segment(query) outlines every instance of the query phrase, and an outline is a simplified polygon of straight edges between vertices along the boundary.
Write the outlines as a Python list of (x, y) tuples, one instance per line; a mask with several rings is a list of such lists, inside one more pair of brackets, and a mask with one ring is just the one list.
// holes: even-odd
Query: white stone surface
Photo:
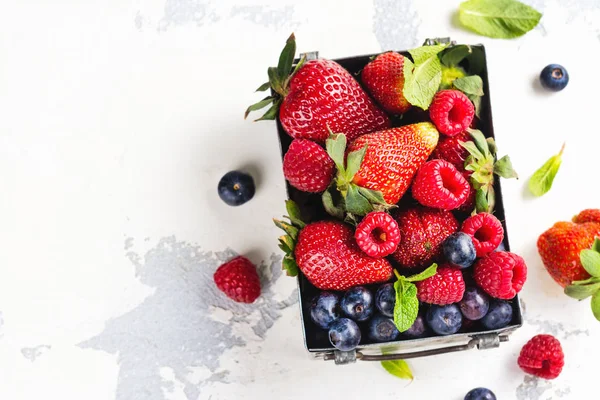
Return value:
[[(294, 399), (412, 398), (460, 400), (473, 386), (490, 386), (502, 400), (581, 399), (594, 397), (600, 323), (594, 320), (587, 304), (567, 299), (544, 271), (534, 246), (538, 235), (556, 221), (569, 218), (583, 208), (598, 207), (598, 107), (600, 51), (600, 2), (528, 0), (545, 14), (538, 28), (518, 40), (491, 40), (464, 31), (452, 21), (459, 1), (248, 0), (46, 1), (24, 0), (0, 4), (0, 243), (0, 398), (15, 400), (46, 398), (99, 400)], [(474, 351), (411, 361), (416, 379), (410, 383), (390, 376), (377, 364), (363, 363), (342, 367), (309, 359), (303, 347), (294, 280), (279, 276), (277, 232), (270, 219), (283, 213), (284, 183), (274, 124), (243, 121), (243, 109), (260, 97), (252, 91), (266, 78), (266, 67), (275, 63), (281, 46), (291, 31), (295, 31), (300, 51), (319, 50), (322, 56), (331, 58), (415, 47), (428, 37), (449, 36), (464, 43), (485, 43), (488, 53), (494, 121), (500, 152), (509, 154), (524, 179), (567, 141), (564, 163), (551, 192), (541, 199), (529, 199), (524, 190), (526, 179), (503, 184), (511, 246), (526, 259), (531, 273), (522, 295), (526, 308), (526, 325), (498, 350)], [(211, 281), (212, 271), (235, 250), (262, 264), (266, 293), (255, 306), (233, 305), (217, 295)], [(519, 349), (533, 335), (540, 332), (557, 334), (566, 351), (566, 366), (560, 378), (550, 383), (528, 378), (515, 366)], [(234, 209), (220, 203), (215, 186), (222, 173), (242, 166), (259, 177), (257, 196), (248, 204)], [(562, 93), (548, 95), (535, 82), (540, 70), (551, 61), (567, 66), (572, 80)]]

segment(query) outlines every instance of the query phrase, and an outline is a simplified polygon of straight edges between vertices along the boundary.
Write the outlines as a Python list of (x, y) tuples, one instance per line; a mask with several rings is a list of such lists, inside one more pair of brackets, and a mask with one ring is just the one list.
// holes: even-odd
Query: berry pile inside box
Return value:
[[(320, 251), (310, 246), (340, 246), (340, 242), (327, 244), (326, 234), (315, 228), (314, 236), (298, 250), (302, 228), (318, 221), (335, 221), (351, 230), (354, 249), (372, 260), (382, 260), (386, 265), (371, 263), (364, 274), (372, 274), (360, 284), (361, 272), (347, 272), (335, 282), (327, 282), (328, 273), (306, 276), (301, 264), (286, 267), (298, 276), (303, 326), (307, 351), (313, 352), (373, 348), (375, 344), (400, 344), (409, 340), (412, 348), (434, 342), (432, 337), (468, 338), (475, 334), (508, 332), (520, 327), (522, 320), (517, 294), (526, 278), (526, 269), (521, 258), (509, 252), (500, 180), (516, 176), (507, 158), (496, 156), (484, 46), (446, 45), (437, 55), (443, 70), (442, 81), (426, 111), (403, 98), (390, 100), (400, 75), (407, 85), (410, 78), (394, 58), (401, 54), (406, 68), (414, 68), (424, 56), (413, 52), (394, 52), (333, 60), (350, 73), (378, 109), (385, 112), (385, 122), (369, 119), (374, 125), (383, 125), (364, 134), (341, 132), (332, 127), (327, 139), (319, 138), (301, 146), (297, 135), (286, 132), (294, 129), (277, 117), (277, 125), (283, 158), (290, 149), (289, 159), (284, 162), (288, 196), (298, 207), (303, 223), (297, 227), (293, 244), (279, 246), (292, 251), (286, 257), (298, 261), (298, 251), (310, 253), (307, 257), (318, 257)], [(374, 163), (368, 146), (383, 147), (377, 159), (386, 164), (395, 149), (384, 146), (401, 146), (408, 142), (409, 151), (398, 156), (405, 164), (416, 163), (413, 170), (386, 170), (384, 179), (376, 171), (356, 173), (350, 159)], [(335, 161), (332, 181), (323, 182), (298, 169), (305, 160), (323, 158), (321, 148)], [(415, 286), (418, 290), (418, 315), (416, 320), (409, 301), (402, 306), (408, 309), (397, 315), (394, 306), (398, 296), (410, 295)], [(386, 180), (406, 180), (405, 188), (376, 186)], [(370, 203), (364, 211), (349, 196), (367, 198)], [(355, 347), (352, 343), (352, 331), (357, 325), (360, 331), (360, 343)], [(356, 325), (332, 324), (339, 319), (351, 319)], [(315, 268), (335, 267), (336, 260), (329, 260)], [(460, 125), (468, 112), (474, 114), (466, 127)], [(343, 86), (344, 80), (331, 79), (329, 84)], [(399, 226), (403, 237), (393, 237)], [(362, 261), (353, 259), (359, 269)]]

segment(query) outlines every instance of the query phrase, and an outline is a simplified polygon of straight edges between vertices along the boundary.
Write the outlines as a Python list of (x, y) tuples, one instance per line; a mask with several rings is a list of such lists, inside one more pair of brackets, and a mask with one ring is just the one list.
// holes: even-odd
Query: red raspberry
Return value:
[(470, 185), (469, 193), (466, 200), (458, 209), (460, 211), (471, 214), (475, 207), (476, 191), (471, 183), (470, 178), (472, 171), (463, 171), (462, 174)]
[(548, 380), (553, 379), (559, 376), (564, 365), (564, 354), (560, 343), (555, 337), (545, 334), (541, 334), (535, 336), (525, 344), (521, 351), (517, 361), (520, 368), (525, 372)]
[(371, 257), (377, 258), (381, 258), (394, 252), (399, 244), (401, 237), (400, 231), (397, 222), (388, 214), (384, 212), (371, 212), (363, 218), (363, 219), (358, 225), (355, 232), (355, 238), (358, 245), (365, 253)]
[(509, 252), (499, 251), (490, 253), (475, 264), (473, 276), (476, 283), (486, 292), (492, 297), (506, 300), (514, 298), (517, 293), (522, 289), (527, 277), (527, 268), (524, 260), (520, 256)]
[(424, 164), (418, 171), (413, 183), (412, 190), (413, 197), (421, 204), (429, 207), (450, 210), (455, 209), (465, 202), (470, 191), (470, 185), (464, 177), (452, 164), (447, 161), (441, 160), (433, 160)]
[(444, 136), (440, 137), (438, 144), (432, 154), (432, 159), (440, 159), (445, 160), (451, 163), (461, 172), (465, 170), (464, 162), (469, 155), (468, 151), (459, 142), (465, 142), (472, 141), (472, 136), (466, 131), (464, 131), (453, 137)]
[(288, 150), (283, 159), (283, 168), (284, 176), (292, 186), (302, 191), (316, 193), (324, 191), (330, 184), (335, 172), (334, 162), (323, 148), (316, 143), (305, 139), (294, 139), (290, 145)]
[(446, 305), (458, 302), (462, 299), (465, 289), (465, 284), (461, 270), (445, 264), (438, 268), (436, 275), (416, 283), (417, 289), (417, 296), (420, 301), (431, 304), (442, 305)]
[(260, 281), (254, 264), (244, 256), (238, 256), (219, 267), (214, 274), (214, 280), (217, 287), (230, 298), (236, 302), (249, 303), (253, 303), (259, 296), (261, 292)]
[(474, 117), (474, 105), (465, 94), (457, 90), (443, 90), (436, 93), (430, 106), (430, 118), (440, 132), (449, 136), (454, 136), (467, 129), (470, 125)]
[(504, 230), (501, 223), (496, 217), (489, 213), (482, 212), (466, 219), (463, 223), (461, 231), (467, 234), (471, 237), (476, 250), (477, 257), (482, 257), (498, 248), (504, 237)]

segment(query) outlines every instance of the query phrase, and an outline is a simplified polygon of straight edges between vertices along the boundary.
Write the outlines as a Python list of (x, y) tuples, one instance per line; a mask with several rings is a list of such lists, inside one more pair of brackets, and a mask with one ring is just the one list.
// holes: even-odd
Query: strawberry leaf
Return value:
[[(491, 153), (489, 149), (488, 143), (485, 137), (481, 131), (476, 129), (472, 129), (468, 128), (468, 131), (473, 140), (473, 141), (477, 148), (480, 152), (482, 154), (487, 158), (491, 157)], [(476, 154), (470, 153), (474, 155)]]
[(600, 253), (600, 238), (598, 238), (596, 237), (594, 242), (592, 246), (592, 250), (593, 250)]
[(347, 143), (347, 139), (345, 135), (340, 133), (341, 134), (334, 134), (326, 140), (326, 150), (328, 154), (334, 162), (339, 172), (345, 171), (345, 151)]
[(414, 378), (409, 366), (404, 360), (392, 360), (388, 361), (382, 361), (381, 364), (384, 369), (391, 374), (401, 379), (413, 380)]
[(396, 301), (394, 309), (394, 322), (399, 332), (403, 332), (409, 329), (413, 324), (417, 317), (418, 313), (419, 303), (417, 297), (417, 288), (413, 283), (405, 281), (405, 279), (401, 278), (394, 283), (394, 287), (396, 295)]
[(488, 142), (488, 147), (492, 155), (495, 156), (497, 152), (497, 147), (494, 139), (490, 137), (491, 138), (486, 138), (487, 144)]
[(259, 110), (263, 108), (272, 103), (276, 99), (272, 96), (267, 96), (260, 101), (248, 107), (246, 111), (245, 110), (244, 119), (245, 117), (246, 119), (250, 112)]
[(589, 278), (584, 280), (573, 281), (572, 280), (571, 285), (584, 285), (592, 283), (600, 283), (600, 278), (592, 277)]
[(295, 247), (295, 242), (290, 236), (286, 235), (285, 236), (281, 236), (279, 239), (279, 245), (280, 249), (284, 251), (284, 253), (288, 254), (292, 253)]
[(363, 196), (368, 199), (370, 203), (375, 204), (388, 205), (385, 200), (381, 191), (377, 191), (369, 189), (362, 187), (359, 186), (358, 189), (359, 193)]
[(482, 212), (487, 212), (489, 208), (489, 206), (487, 198), (487, 192), (485, 189), (481, 188), (476, 191), (475, 204), (477, 213)]
[(288, 215), (288, 217), (292, 223), (296, 226), (300, 228), (304, 228), (305, 224), (302, 220), (300, 210), (297, 204), (292, 200), (286, 200), (285, 205), (286, 203), (286, 208)]
[(365, 215), (372, 211), (373, 211), (373, 207), (369, 200), (362, 195), (358, 190), (358, 186), (352, 184), (348, 186), (347, 196), (346, 194), (345, 201), (346, 211), (349, 213), (361, 216)]
[(292, 33), (288, 39), (287, 38), (286, 44), (280, 55), (277, 69), (277, 73), (279, 78), (282, 82), (285, 81), (290, 73), (292, 67), (296, 49), (295, 35)]
[(345, 177), (348, 182), (351, 182), (355, 175), (359, 170), (367, 150), (367, 144), (364, 147), (356, 151), (350, 152), (347, 157)]
[[(344, 215), (345, 211), (342, 203), (336, 206), (333, 199), (333, 198), (329, 188), (328, 190), (324, 191), (322, 195), (322, 202), (326, 212), (336, 218), (340, 219), (344, 219)], [(343, 200), (340, 201), (343, 202)]]
[(266, 82), (257, 88), (255, 92), (260, 92), (268, 90), (271, 86), (270, 82)]
[(273, 220), (276, 226), (283, 230), (294, 240), (296, 240), (299, 232), (298, 228), (294, 227), (294, 226), (289, 224), (286, 222), (274, 219)]
[(411, 277), (406, 277), (405, 280), (409, 282), (415, 282), (422, 281), (436, 275), (438, 265), (434, 263), (432, 265), (422, 272), (418, 274), (410, 276)]
[(495, 162), (494, 167), (494, 173), (504, 178), (509, 179), (514, 178), (518, 179), (518, 174), (514, 169), (511, 161), (508, 155), (505, 156)]
[(585, 249), (580, 252), (580, 261), (584, 268), (591, 276), (596, 277), (600, 277), (600, 253), (589, 249)]
[(471, 155), (477, 160), (481, 160), (484, 159), (484, 155), (479, 149), (477, 145), (472, 141), (468, 141), (466, 142), (460, 142), (461, 146), (466, 149), (469, 153)]
[(570, 285), (565, 288), (564, 291), (565, 294), (570, 297), (578, 300), (582, 300), (587, 298), (591, 296), (595, 293), (600, 289), (600, 283), (593, 283), (595, 284), (579, 285)]
[(596, 291), (592, 297), (591, 302), (591, 307), (595, 318), (599, 321), (600, 321), (600, 291)]
[(295, 260), (292, 255), (286, 255), (283, 259), (282, 264), (283, 270), (285, 270), (287, 275), (293, 277), (297, 276), (299, 272), (299, 268)]
[(275, 99), (272, 106), (267, 111), (264, 115), (254, 121), (270, 120), (274, 120), (276, 119), (279, 108), (281, 101), (281, 99)]

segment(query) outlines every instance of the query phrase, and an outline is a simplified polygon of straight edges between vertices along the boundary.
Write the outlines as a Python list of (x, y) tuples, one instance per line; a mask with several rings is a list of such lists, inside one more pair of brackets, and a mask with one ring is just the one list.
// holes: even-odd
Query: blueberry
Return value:
[(476, 259), (476, 251), (470, 236), (462, 232), (458, 232), (447, 237), (443, 243), (442, 247), (445, 258), (448, 262), (457, 267), (462, 269), (470, 267)]
[(231, 206), (238, 206), (243, 204), (252, 199), (255, 193), (255, 185), (252, 176), (239, 171), (230, 171), (222, 177), (218, 184), (218, 194), (222, 201)]
[(336, 349), (343, 351), (349, 351), (354, 349), (359, 343), (361, 339), (361, 333), (357, 324), (352, 320), (345, 318), (339, 318), (331, 324), (328, 335), (331, 343)]
[(491, 302), (488, 312), (486, 316), (482, 318), (481, 322), (483, 326), (487, 329), (492, 330), (503, 328), (509, 324), (512, 321), (513, 311), (511, 304), (505, 301), (496, 300)]
[(377, 309), (384, 315), (388, 317), (393, 317), (393, 312), (395, 305), (396, 296), (394, 288), (392, 283), (388, 283), (380, 286), (376, 293), (375, 298), (375, 304)]
[(421, 315), (418, 315), (414, 323), (409, 329), (402, 333), (403, 337), (410, 339), (422, 338), (428, 334), (428, 330), (425, 322), (425, 318)]
[(326, 329), (330, 326), (333, 321), (337, 320), (340, 316), (340, 299), (337, 294), (329, 292), (322, 292), (312, 300), (310, 307), (310, 315), (313, 322), (321, 328)]
[(459, 303), (460, 310), (465, 318), (475, 321), (481, 319), (488, 313), (489, 307), (489, 297), (484, 291), (477, 287), (468, 287), (465, 291), (462, 299)]
[(475, 388), (468, 392), (464, 399), (465, 400), (496, 400), (496, 397), (494, 393), (490, 390), (486, 388), (480, 388), (482, 387), (478, 388)]
[(348, 290), (344, 295), (341, 301), (341, 308), (343, 313), (348, 317), (356, 321), (366, 321), (373, 313), (374, 309), (372, 293), (366, 288), (361, 286), (357, 286)]
[(396, 340), (399, 336), (399, 332), (391, 318), (381, 315), (377, 315), (369, 321), (369, 328), (368, 335), (370, 339), (376, 342), (387, 342)]
[(447, 335), (456, 333), (461, 328), (462, 322), (462, 315), (458, 306), (454, 304), (443, 306), (432, 305), (428, 311), (426, 317), (427, 323), (434, 332), (440, 335)]
[(550, 90), (555, 91), (559, 91), (563, 89), (567, 86), (569, 79), (568, 73), (564, 67), (560, 65), (556, 64), (549, 64), (541, 71), (540, 76), (540, 81), (543, 87)]

